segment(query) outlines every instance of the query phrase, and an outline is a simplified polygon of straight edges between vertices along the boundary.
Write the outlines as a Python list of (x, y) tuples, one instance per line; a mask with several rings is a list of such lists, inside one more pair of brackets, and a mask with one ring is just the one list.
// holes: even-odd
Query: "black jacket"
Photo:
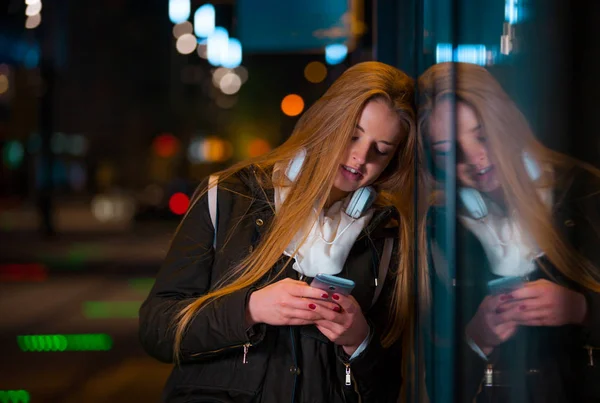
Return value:
[[(349, 358), (313, 326), (271, 326), (262, 324), (246, 329), (245, 314), (249, 295), (257, 287), (272, 279), (286, 261), (284, 255), (261, 283), (226, 296), (204, 307), (192, 322), (182, 341), (182, 364), (174, 368), (165, 388), (163, 402), (189, 402), (334, 403), (357, 400), (356, 389), (364, 402), (394, 402), (399, 391), (401, 362), (399, 342), (388, 350), (381, 347), (380, 338), (386, 322), (391, 291), (393, 270), (389, 274), (377, 303), (370, 307), (375, 290), (374, 282), (385, 237), (397, 237), (397, 228), (384, 228), (396, 215), (392, 209), (379, 209), (355, 243), (340, 276), (355, 280), (356, 286), (353, 295), (361, 306), (371, 326), (372, 340), (366, 349), (350, 363), (353, 378), (352, 387), (345, 386), (345, 363)], [(273, 192), (264, 190), (258, 185), (253, 169), (247, 169), (220, 183), (218, 187), (218, 225), (216, 254), (212, 247), (214, 233), (208, 210), (207, 196), (200, 197), (181, 224), (152, 290), (140, 310), (140, 337), (142, 345), (150, 355), (164, 362), (173, 362), (173, 333), (170, 326), (176, 313), (195, 298), (204, 294), (257, 245), (273, 218)], [(298, 278), (298, 274), (289, 266), (281, 277)], [(244, 349), (247, 349), (247, 363), (243, 363)], [(206, 182), (198, 188), (206, 189)]]
[[(570, 325), (558, 327), (521, 327), (513, 338), (497, 347), (486, 362), (467, 345), (464, 334), (466, 326), (487, 294), (487, 282), (498, 277), (491, 273), (483, 247), (475, 235), (458, 223), (455, 231), (456, 269), (449, 268), (445, 257), (450, 247), (442, 234), (449, 234), (445, 210), (438, 210), (431, 215), (430, 230), (435, 239), (431, 242), (432, 251), (441, 255), (431, 259), (433, 298), (445, 302), (434, 305), (434, 313), (424, 321), (430, 341), (426, 366), (432, 371), (428, 386), (432, 401), (439, 401), (440, 389), (447, 388), (448, 379), (436, 379), (435, 367), (449, 367), (454, 375), (453, 390), (445, 389), (445, 393), (453, 393), (455, 401), (470, 402), (478, 395), (478, 401), (487, 401), (484, 374), (488, 363), (492, 364), (495, 371), (503, 372), (501, 383), (509, 382), (510, 388), (495, 388), (496, 401), (521, 402), (600, 402), (600, 361), (589, 367), (589, 355), (584, 345), (600, 347), (600, 295), (575, 284), (559, 272), (543, 257), (540, 262), (550, 271), (550, 277), (539, 267), (528, 280), (546, 279), (580, 292), (586, 297), (588, 308), (588, 322), (583, 326)], [(600, 268), (600, 199), (596, 191), (590, 189), (591, 178), (582, 179), (587, 175), (579, 174), (575, 182), (569, 174), (555, 193), (553, 215), (556, 225), (568, 241), (596, 266)], [(600, 350), (595, 350), (597, 362)]]

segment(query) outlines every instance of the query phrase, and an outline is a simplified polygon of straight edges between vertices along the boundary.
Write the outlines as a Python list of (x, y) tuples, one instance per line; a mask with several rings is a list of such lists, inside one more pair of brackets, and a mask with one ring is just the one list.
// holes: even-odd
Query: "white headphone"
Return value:
[[(481, 220), (488, 215), (488, 209), (483, 197), (479, 191), (473, 188), (467, 187), (462, 187), (457, 190), (459, 198), (465, 210), (472, 219)], [(523, 152), (522, 157), (523, 162), (529, 177), (532, 181), (538, 180), (541, 176), (541, 170), (536, 162), (529, 156), (527, 152)]]

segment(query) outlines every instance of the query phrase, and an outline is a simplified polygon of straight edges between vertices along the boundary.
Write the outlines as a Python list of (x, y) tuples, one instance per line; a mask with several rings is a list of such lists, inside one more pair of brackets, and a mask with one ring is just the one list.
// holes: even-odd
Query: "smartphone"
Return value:
[(518, 276), (512, 276), (508, 277), (505, 277), (494, 280), (488, 282), (488, 290), (491, 295), (497, 295), (502, 294), (509, 293), (515, 290), (523, 287), (525, 282), (523, 278)]
[(337, 293), (346, 296), (350, 295), (355, 285), (354, 281), (340, 277), (335, 276), (326, 274), (317, 274), (309, 286), (323, 290), (330, 294)]

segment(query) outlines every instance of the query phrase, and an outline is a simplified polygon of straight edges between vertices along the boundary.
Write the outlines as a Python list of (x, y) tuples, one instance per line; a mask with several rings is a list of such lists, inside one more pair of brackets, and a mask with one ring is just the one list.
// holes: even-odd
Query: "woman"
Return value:
[[(565, 402), (598, 401), (600, 397), (598, 364), (600, 341), (599, 231), (598, 170), (592, 167), (546, 148), (535, 139), (524, 117), (493, 77), (481, 66), (463, 63), (442, 63), (429, 68), (418, 80), (422, 97), (419, 109), (419, 129), (429, 146), (435, 172), (443, 178), (455, 145), (457, 194), (457, 233), (456, 274), (444, 271), (444, 258), (451, 250), (441, 242), (431, 242), (434, 279), (432, 283), (438, 298), (456, 299), (456, 345), (446, 345), (456, 351), (456, 393), (460, 401), (472, 401), (475, 396), (483, 401), (530, 402)], [(432, 234), (446, 232), (445, 208), (439, 207), (429, 214), (429, 228)], [(487, 282), (502, 279), (508, 288), (490, 294)], [(442, 337), (436, 333), (436, 340), (449, 340), (451, 332)]]
[[(412, 104), (414, 83), (403, 72), (381, 63), (367, 62), (350, 67), (300, 119), (290, 139), (267, 155), (236, 165), (219, 173), (216, 240), (210, 217), (205, 182), (178, 230), (155, 285), (140, 311), (140, 337), (145, 350), (160, 361), (177, 363), (165, 387), (164, 402), (346, 402), (361, 397), (363, 402), (393, 402), (398, 396), (402, 350), (408, 350), (411, 332), (403, 333), (411, 323), (411, 203), (413, 152), (416, 134)], [(310, 286), (311, 278), (321, 272), (353, 280), (356, 286), (349, 296), (326, 292)], [(378, 192), (374, 207), (366, 208), (359, 217), (351, 218), (343, 211), (356, 190), (370, 186)], [(393, 261), (385, 281), (377, 276), (386, 238), (392, 237), (401, 257)]]

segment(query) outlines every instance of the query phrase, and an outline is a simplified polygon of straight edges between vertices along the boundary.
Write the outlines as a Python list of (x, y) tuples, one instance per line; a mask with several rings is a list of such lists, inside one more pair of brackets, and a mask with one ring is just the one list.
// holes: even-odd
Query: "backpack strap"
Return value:
[(376, 288), (372, 302), (371, 306), (375, 305), (375, 304), (381, 293), (387, 274), (391, 260), (393, 248), (394, 239), (390, 237), (384, 239), (385, 240), (381, 259), (378, 271), (378, 275), (376, 281)]
[(217, 234), (217, 197), (218, 175), (210, 175), (208, 185), (208, 204), (211, 221), (214, 228), (213, 248), (216, 248)]

